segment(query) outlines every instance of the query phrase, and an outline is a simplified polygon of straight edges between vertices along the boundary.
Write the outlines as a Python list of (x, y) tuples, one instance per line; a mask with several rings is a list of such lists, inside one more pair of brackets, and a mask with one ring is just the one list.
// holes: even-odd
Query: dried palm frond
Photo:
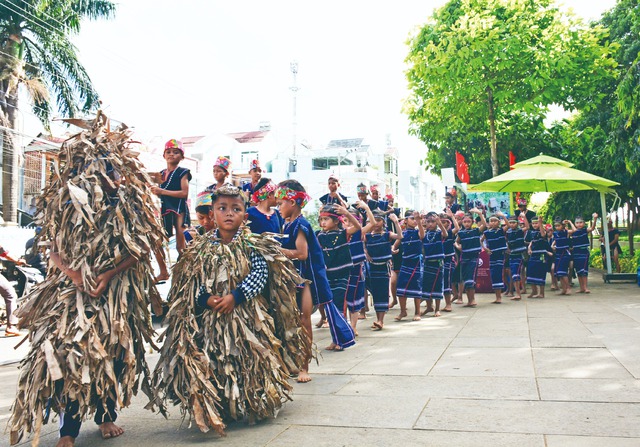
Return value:
[[(300, 316), (296, 301), (296, 285), (302, 283), (291, 261), (283, 256), (276, 241), (268, 237), (252, 234), (245, 228), (230, 244), (223, 244), (211, 233), (198, 237), (183, 254), (175, 269), (169, 301), (170, 308), (165, 321), (167, 325), (160, 359), (156, 367), (153, 380), (156, 397), (146, 407), (153, 410), (158, 406), (161, 413), (166, 416), (166, 399), (179, 406), (184, 417), (189, 416), (203, 432), (213, 429), (224, 436), (225, 420), (247, 419), (251, 422), (275, 415), (285, 400), (290, 399), (291, 386), (287, 380), (291, 373), (296, 372), (301, 368), (310, 350), (310, 339), (300, 325)], [(206, 285), (211, 294), (222, 296), (230, 293), (248, 274), (250, 267), (249, 258), (250, 250), (256, 250), (266, 259), (269, 266), (269, 280), (266, 292), (237, 306), (228, 314), (219, 314), (216, 310), (199, 308), (195, 302), (201, 285)]]
[[(149, 310), (150, 299), (160, 300), (153, 281), (149, 255), (152, 249), (160, 248), (165, 236), (154, 209), (149, 188), (150, 182), (135, 154), (126, 146), (130, 136), (125, 127), (109, 132), (106, 117), (99, 114), (91, 128), (72, 137), (63, 144), (60, 155), (60, 167), (53, 182), (46, 188), (38, 202), (38, 217), (42, 230), (39, 241), (57, 251), (64, 265), (81, 272), (84, 286), (82, 291), (56, 267), (50, 268), (48, 277), (33, 289), (28, 300), (17, 312), (20, 327), (29, 329), (30, 351), (22, 362), (17, 394), (8, 425), (12, 444), (19, 442), (25, 433), (33, 433), (33, 445), (38, 445), (40, 428), (48, 422), (50, 412), (62, 411), (70, 399), (79, 402), (79, 417), (85, 419), (110, 397), (120, 407), (128, 406), (139, 385), (150, 396), (150, 373), (145, 359), (143, 342), (152, 343), (153, 330)], [(131, 255), (138, 261), (134, 266), (114, 276), (101, 297), (93, 298), (86, 291), (94, 288), (99, 275), (112, 268)], [(119, 173), (125, 181), (111, 197), (104, 188), (109, 183), (115, 187), (110, 169)], [(123, 365), (114, 371), (114, 360)]]

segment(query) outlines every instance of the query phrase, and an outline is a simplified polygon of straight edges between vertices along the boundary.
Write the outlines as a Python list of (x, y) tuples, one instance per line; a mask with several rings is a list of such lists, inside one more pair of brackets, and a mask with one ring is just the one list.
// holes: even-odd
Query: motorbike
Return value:
[(28, 295), (32, 288), (37, 284), (43, 281), (44, 277), (39, 269), (26, 265), (18, 265), (10, 261), (4, 259), (1, 261), (4, 268), (2, 273), (13, 286), (18, 297), (18, 305), (20, 305)]

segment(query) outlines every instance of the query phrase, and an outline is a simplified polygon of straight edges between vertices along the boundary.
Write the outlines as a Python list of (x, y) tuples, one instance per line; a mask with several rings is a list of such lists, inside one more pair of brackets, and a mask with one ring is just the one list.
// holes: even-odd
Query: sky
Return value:
[[(401, 0), (394, 2), (351, 0), (317, 2), (240, 0), (232, 1), (210, 0), (121, 0), (114, 20), (83, 23), (83, 31), (73, 40), (80, 51), (80, 57), (103, 101), (103, 108), (109, 116), (136, 128), (140, 136), (168, 138), (256, 130), (261, 122), (268, 122), (285, 135), (292, 133), (292, 78), (290, 62), (298, 62), (297, 141), (305, 140), (320, 148), (330, 139), (365, 137), (374, 142), (383, 142), (388, 134), (393, 145), (401, 150), (400, 168), (407, 169), (424, 157), (426, 149), (416, 138), (408, 136), (408, 122), (402, 112), (403, 101), (408, 95), (404, 61), (408, 50), (406, 42), (410, 34), (427, 21), (435, 8), (443, 5), (445, 0)], [(565, 4), (587, 20), (598, 18), (601, 13), (615, 4), (615, 0), (565, 0)]]

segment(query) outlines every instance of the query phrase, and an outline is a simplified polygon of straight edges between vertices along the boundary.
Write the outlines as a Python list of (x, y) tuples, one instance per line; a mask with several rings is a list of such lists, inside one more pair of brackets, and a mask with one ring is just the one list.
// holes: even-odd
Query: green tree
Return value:
[(3, 0), (0, 4), (0, 121), (3, 152), (2, 158), (3, 164), (3, 215), (6, 222), (17, 222), (18, 184), (18, 171), (21, 148), (16, 144), (16, 124), (19, 107), (19, 87), (23, 86), (31, 98), (33, 111), (47, 128), (54, 105), (64, 115), (70, 117), (94, 109), (98, 102), (98, 96), (87, 73), (77, 58), (77, 52), (69, 38), (78, 33), (82, 20), (113, 17), (116, 5), (106, 0)]
[[(499, 174), (498, 138), (503, 149), (519, 133), (539, 129), (550, 104), (558, 104), (567, 109), (586, 108), (601, 97), (593, 81), (610, 75), (615, 62), (611, 55), (615, 48), (610, 48), (605, 40), (606, 28), (599, 26), (590, 28), (572, 15), (563, 14), (552, 0), (452, 0), (434, 14), (430, 21), (409, 42), (408, 69), (407, 76), (411, 93), (405, 108), (411, 123), (411, 130), (430, 147), (428, 159), (434, 171), (451, 164), (430, 153), (440, 150), (459, 150), (472, 158), (490, 159), (491, 175)], [(474, 178), (475, 183), (485, 178)]]

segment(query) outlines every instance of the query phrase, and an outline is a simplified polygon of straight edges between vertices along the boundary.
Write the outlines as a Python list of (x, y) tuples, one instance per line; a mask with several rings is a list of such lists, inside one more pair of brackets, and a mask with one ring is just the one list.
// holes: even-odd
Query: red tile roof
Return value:
[(238, 143), (255, 143), (261, 141), (268, 135), (269, 131), (252, 131), (248, 132), (244, 132), (230, 133), (227, 135), (236, 140)]

